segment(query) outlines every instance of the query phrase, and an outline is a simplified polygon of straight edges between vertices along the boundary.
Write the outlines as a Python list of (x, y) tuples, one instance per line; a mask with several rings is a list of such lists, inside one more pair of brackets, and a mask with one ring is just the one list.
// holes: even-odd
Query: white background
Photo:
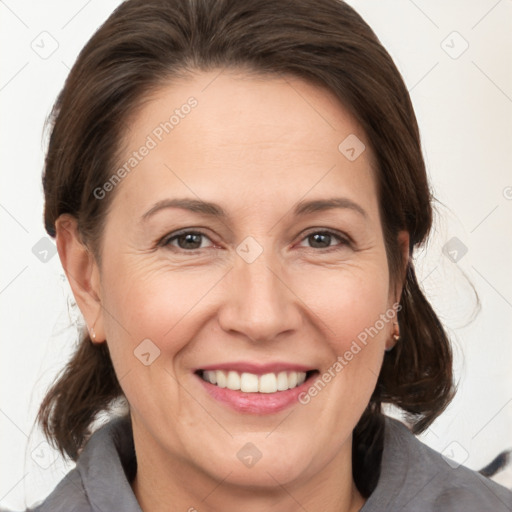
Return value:
[[(451, 406), (421, 438), (430, 445), (477, 470), (502, 450), (512, 446), (512, 246), (512, 0), (351, 0), (351, 4), (363, 15), (391, 54), (404, 77), (417, 112), (429, 175), (437, 198), (435, 230), (426, 251), (418, 255), (418, 273), (423, 286), (453, 340), (459, 391)], [(75, 311), (67, 305), (72, 302), (57, 254), (44, 264), (31, 250), (45, 234), (42, 219), (43, 202), (41, 178), (44, 151), (43, 124), (73, 62), (83, 45), (119, 2), (112, 0), (53, 0), (44, 2), (1, 0), (0, 7), (2, 53), (0, 83), (2, 165), (0, 195), (1, 257), (0, 291), (2, 355), (0, 362), (0, 505), (19, 510), (45, 497), (62, 477), (67, 468), (44, 443), (40, 433), (32, 425), (45, 389), (65, 362), (77, 339)], [(442, 247), (455, 236), (468, 251), (456, 264), (443, 254)], [(478, 315), (472, 283), (482, 302)], [(44, 55), (55, 47), (53, 55)]]

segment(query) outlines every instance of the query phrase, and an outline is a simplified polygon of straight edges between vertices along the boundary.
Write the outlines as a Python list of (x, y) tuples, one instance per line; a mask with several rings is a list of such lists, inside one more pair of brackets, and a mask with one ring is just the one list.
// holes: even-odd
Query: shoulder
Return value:
[(65, 476), (50, 495), (41, 503), (25, 512), (91, 512), (101, 510), (123, 510), (123, 512), (140, 512), (140, 508), (130, 486), (130, 480), (136, 471), (136, 462), (130, 418), (124, 417), (112, 419), (93, 434), (87, 443), (77, 462), (76, 467)]
[(92, 509), (87, 498), (86, 494), (79, 471), (76, 468), (67, 473), (50, 495), (44, 501), (39, 503), (33, 508), (28, 509), (26, 512), (91, 512)]
[(475, 471), (444, 458), (441, 454), (424, 444), (403, 424), (397, 420), (386, 417), (385, 438), (380, 478), (376, 488), (367, 501), (361, 512), (396, 510), (422, 512), (446, 511), (455, 512), (467, 512), (488, 510), (508, 512), (512, 511), (512, 492)]

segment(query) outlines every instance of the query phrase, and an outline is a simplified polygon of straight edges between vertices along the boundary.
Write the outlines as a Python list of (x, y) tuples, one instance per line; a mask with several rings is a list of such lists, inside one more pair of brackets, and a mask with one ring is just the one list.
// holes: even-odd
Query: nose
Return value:
[(254, 342), (262, 342), (275, 340), (279, 335), (299, 330), (303, 319), (300, 309), (300, 301), (286, 281), (286, 275), (277, 259), (269, 255), (270, 251), (263, 251), (255, 261), (249, 263), (238, 257), (233, 268), (225, 278), (226, 299), (219, 312), (219, 323), (222, 329), (226, 332), (242, 334)]

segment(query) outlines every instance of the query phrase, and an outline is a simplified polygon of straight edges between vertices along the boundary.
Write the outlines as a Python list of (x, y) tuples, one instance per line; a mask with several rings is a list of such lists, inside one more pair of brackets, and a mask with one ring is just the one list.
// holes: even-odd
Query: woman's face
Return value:
[(221, 481), (258, 486), (284, 484), (313, 478), (327, 468), (345, 467), (350, 458), (351, 434), (371, 396), (393, 328), (393, 305), (397, 298), (391, 285), (378, 205), (376, 183), (365, 135), (355, 121), (329, 92), (295, 78), (257, 77), (225, 71), (202, 72), (161, 89), (130, 121), (119, 164), (126, 172), (121, 172), (103, 235), (100, 295), (102, 306), (95, 328), (106, 337), (115, 369), (130, 405), (139, 467), (157, 467), (168, 460), (181, 475), (200, 473)]

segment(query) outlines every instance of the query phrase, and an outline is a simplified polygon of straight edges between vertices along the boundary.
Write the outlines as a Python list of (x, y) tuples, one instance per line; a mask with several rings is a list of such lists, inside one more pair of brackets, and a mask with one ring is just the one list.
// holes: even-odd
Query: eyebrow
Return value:
[[(175, 198), (173, 199), (165, 199), (158, 202), (140, 217), (143, 222), (160, 210), (170, 208), (178, 208), (205, 215), (225, 219), (229, 216), (219, 204), (188, 198)], [(365, 210), (359, 205), (353, 201), (347, 198), (330, 198), (305, 201), (301, 201), (297, 203), (293, 211), (294, 216), (301, 216), (317, 212), (336, 208), (353, 210), (366, 218), (368, 216)]]

